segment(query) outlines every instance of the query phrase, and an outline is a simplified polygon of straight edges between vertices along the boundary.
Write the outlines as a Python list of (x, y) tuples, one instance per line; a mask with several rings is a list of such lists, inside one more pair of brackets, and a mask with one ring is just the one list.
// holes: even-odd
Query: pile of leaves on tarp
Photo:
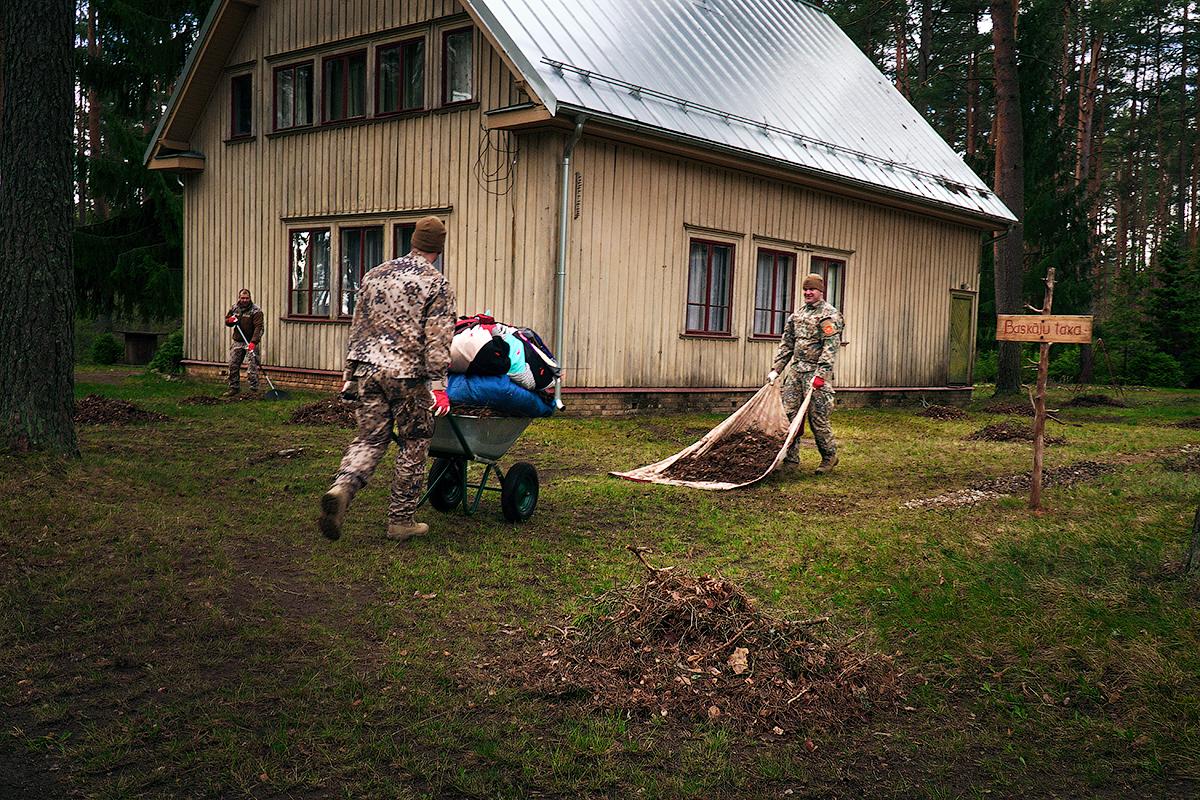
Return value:
[(77, 424), (123, 424), (166, 421), (170, 418), (159, 413), (146, 410), (130, 402), (91, 394), (76, 402), (74, 419)]
[(1103, 394), (1083, 394), (1075, 397), (1070, 400), (1067, 405), (1073, 407), (1118, 407), (1123, 408), (1129, 406), (1125, 401)]
[(1032, 417), (1035, 413), (1031, 402), (1013, 401), (995, 401), (984, 406), (982, 410), (988, 413), (997, 414), (1007, 414)]
[(681, 458), (662, 471), (662, 476), (676, 480), (741, 483), (759, 476), (771, 466), (784, 443), (786, 435), (773, 435), (762, 430), (749, 429), (725, 436), (704, 454)]
[(356, 428), (355, 412), (360, 404), (343, 401), (338, 397), (332, 397), (299, 407), (293, 412), (288, 421), (289, 424), (319, 425), (334, 425), (346, 428)]
[[(994, 441), (1001, 442), (1024, 441), (1033, 441), (1033, 432), (1031, 427), (1021, 423), (1005, 422), (986, 426), (965, 438), (972, 441)], [(1065, 444), (1066, 440), (1062, 437), (1044, 434), (1044, 443), (1048, 445), (1058, 445)]]
[(617, 710), (654, 716), (722, 720), (750, 732), (781, 735), (802, 725), (833, 724), (867, 715), (873, 709), (892, 705), (901, 696), (896, 672), (891, 657), (850, 647), (856, 637), (841, 643), (820, 639), (815, 632), (826, 619), (794, 621), (775, 618), (760, 611), (740, 587), (720, 576), (693, 576), (678, 568), (656, 569), (648, 566), (646, 582), (607, 593), (596, 600), (597, 615), (579, 627), (567, 626), (543, 641), (528, 670), (530, 688), (555, 696), (583, 696), (589, 709)]
[(950, 421), (967, 419), (969, 415), (965, 410), (953, 406), (939, 405), (928, 405), (918, 415), (922, 417), (946, 421)]

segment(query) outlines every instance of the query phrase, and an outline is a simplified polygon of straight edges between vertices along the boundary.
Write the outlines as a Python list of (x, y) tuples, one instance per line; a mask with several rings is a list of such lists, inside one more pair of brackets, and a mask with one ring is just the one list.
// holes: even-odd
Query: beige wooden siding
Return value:
[[(392, 258), (392, 223), (432, 209), (448, 209), (447, 273), (458, 294), (460, 314), (490, 309), (499, 317), (552, 334), (562, 132), (491, 134), (493, 143), (517, 148), (511, 182), (502, 188), (481, 180), (475, 167), (483, 143), (482, 112), (521, 100), (513, 78), (481, 37), (477, 37), (476, 107), (269, 137), (273, 65), (311, 57), (318, 73), (321, 55), (341, 50), (335, 41), (440, 20), (459, 27), (465, 19), (454, 0), (412, 3), (323, 0), (270, 0), (253, 14), (228, 63), (255, 65), (254, 141), (225, 145), (229, 123), (229, 80), (220, 82), (191, 141), (208, 158), (204, 172), (185, 178), (185, 349), (188, 359), (224, 362), (229, 334), (220, 319), (242, 286), (249, 286), (266, 312), (265, 360), (269, 366), (340, 370), (348, 327), (344, 322), (286, 321), (289, 228), (332, 227), (332, 303), (337, 303), (337, 225), (385, 224), (384, 255)], [(951, 288), (976, 287), (980, 234), (964, 227), (585, 135), (575, 152), (574, 168), (582, 178), (580, 216), (571, 221), (565, 361), (568, 385), (582, 387), (748, 387), (760, 384), (774, 354), (775, 342), (751, 340), (756, 248), (761, 244), (797, 253), (797, 275), (805, 274), (811, 254), (845, 259), (846, 337), (837, 372), (842, 386), (945, 385)], [(731, 340), (683, 338), (690, 235), (729, 241), (736, 245)], [(440, 26), (426, 39), (427, 104), (436, 105), (440, 84)], [(374, 52), (368, 58), (368, 106), (373, 102)], [(492, 150), (483, 166), (496, 170), (504, 156)], [(401, 34), (354, 43), (355, 48), (408, 36)]]
[[(554, 243), (538, 230), (554, 231), (548, 203), (539, 195), (553, 191), (552, 157), (541, 151), (559, 146), (555, 137), (527, 137), (520, 145), (517, 168), (505, 193), (476, 176), (482, 137), (482, 111), (520, 101), (512, 76), (481, 37), (477, 37), (475, 81), (478, 106), (270, 137), (273, 65), (312, 57), (318, 73), (322, 54), (339, 51), (337, 44), (276, 59), (272, 56), (351, 37), (435, 20), (436, 27), (426, 40), (426, 98), (431, 108), (439, 103), (441, 27), (460, 27), (468, 21), (455, 2), (396, 3), (283, 0), (263, 4), (249, 22), (229, 64), (255, 63), (254, 141), (228, 145), (229, 81), (221, 81), (191, 142), (208, 157), (205, 172), (187, 178), (185, 197), (185, 346), (188, 359), (224, 361), (228, 337), (220, 318), (242, 286), (248, 286), (266, 313), (265, 362), (295, 368), (340, 368), (348, 325), (338, 322), (285, 320), (288, 306), (288, 229), (307, 227), (332, 227), (332, 304), (337, 303), (337, 225), (385, 224), (384, 255), (392, 258), (392, 222), (418, 218), (425, 209), (451, 209), (448, 214), (447, 274), (458, 293), (460, 310), (491, 310), (548, 330), (553, 275), (549, 260)], [(373, 101), (374, 53), (368, 57), (368, 107)], [(499, 155), (493, 150), (482, 166), (495, 169)], [(511, 134), (493, 132), (493, 143), (505, 143)], [(530, 243), (512, 244), (517, 232)], [(375, 40), (352, 45), (373, 48)]]
[[(923, 386), (945, 385), (951, 290), (965, 284), (976, 290), (980, 235), (972, 229), (619, 144), (585, 138), (576, 150), (574, 167), (583, 178), (582, 212), (572, 230), (566, 363), (574, 385), (647, 387), (668, 386), (712, 387), (756, 385), (769, 369), (776, 343), (751, 339), (757, 247), (788, 250), (781, 243), (794, 243), (799, 275), (804, 274), (812, 254), (845, 259), (845, 310), (849, 345), (840, 352), (837, 381), (844, 386)], [(731, 340), (684, 337), (688, 241), (691, 236), (729, 242), (735, 246)]]

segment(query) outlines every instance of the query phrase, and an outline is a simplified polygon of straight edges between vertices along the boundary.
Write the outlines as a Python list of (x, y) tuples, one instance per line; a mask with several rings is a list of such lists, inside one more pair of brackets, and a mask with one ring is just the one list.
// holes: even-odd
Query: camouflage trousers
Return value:
[(247, 361), (248, 382), (251, 391), (257, 391), (259, 371), (259, 357), (257, 353), (250, 353), (244, 343), (235, 342), (230, 345), (228, 365), (228, 384), (231, 389), (240, 389), (240, 370), (243, 359)]
[[(836, 455), (837, 447), (830, 422), (830, 417), (834, 403), (833, 392), (823, 388), (814, 390), (807, 414), (808, 420), (817, 447), (823, 459)], [(793, 420), (803, 402), (814, 372), (789, 372), (785, 378), (781, 394), (784, 408), (789, 420)], [(788, 460), (798, 460), (798, 436), (788, 454)]]
[(399, 378), (384, 371), (378, 371), (358, 379), (361, 405), (356, 413), (357, 429), (356, 436), (347, 448), (332, 484), (346, 487), (352, 497), (366, 485), (389, 446), (394, 425), (398, 444), (388, 510), (388, 522), (407, 524), (412, 522), (424, 484), (426, 459), (433, 429), (429, 383), (423, 379)]

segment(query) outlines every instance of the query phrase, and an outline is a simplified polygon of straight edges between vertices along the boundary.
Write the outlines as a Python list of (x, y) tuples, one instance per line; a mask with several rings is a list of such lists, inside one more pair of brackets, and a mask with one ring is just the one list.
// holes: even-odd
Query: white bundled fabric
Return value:
[(450, 355), (451, 359), (449, 372), (466, 373), (469, 366), (480, 350), (492, 340), (492, 334), (481, 326), (477, 326), (458, 332), (452, 339)]
[[(610, 472), (611, 475), (639, 482), (667, 484), (709, 490), (729, 490), (751, 485), (763, 479), (781, 464), (802, 427), (812, 396), (811, 387), (793, 421), (789, 424), (781, 399), (781, 381), (777, 380), (764, 386), (749, 400), (730, 416), (689, 447), (659, 462), (625, 472)], [(784, 435), (783, 444), (770, 466), (761, 474), (741, 483), (694, 481), (681, 480), (664, 477), (663, 473), (682, 457), (701, 458), (723, 439), (750, 430), (760, 431), (770, 436)]]

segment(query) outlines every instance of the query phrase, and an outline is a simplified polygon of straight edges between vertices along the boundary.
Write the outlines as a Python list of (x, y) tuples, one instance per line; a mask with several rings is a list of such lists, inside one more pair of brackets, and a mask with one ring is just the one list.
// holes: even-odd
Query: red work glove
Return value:
[(450, 401), (447, 394), (444, 390), (434, 390), (431, 392), (433, 401), (431, 409), (435, 417), (449, 414), (450, 410)]
[(819, 376), (815, 376), (813, 380), (813, 389), (819, 389), (825, 385), (824, 379)]
[(254, 342), (249, 342), (247, 345), (247, 349), (252, 352), (256, 350), (256, 343)]
[(232, 316), (227, 317), (225, 321), (227, 325), (231, 327), (237, 324), (239, 318), (235, 315), (230, 315)]

